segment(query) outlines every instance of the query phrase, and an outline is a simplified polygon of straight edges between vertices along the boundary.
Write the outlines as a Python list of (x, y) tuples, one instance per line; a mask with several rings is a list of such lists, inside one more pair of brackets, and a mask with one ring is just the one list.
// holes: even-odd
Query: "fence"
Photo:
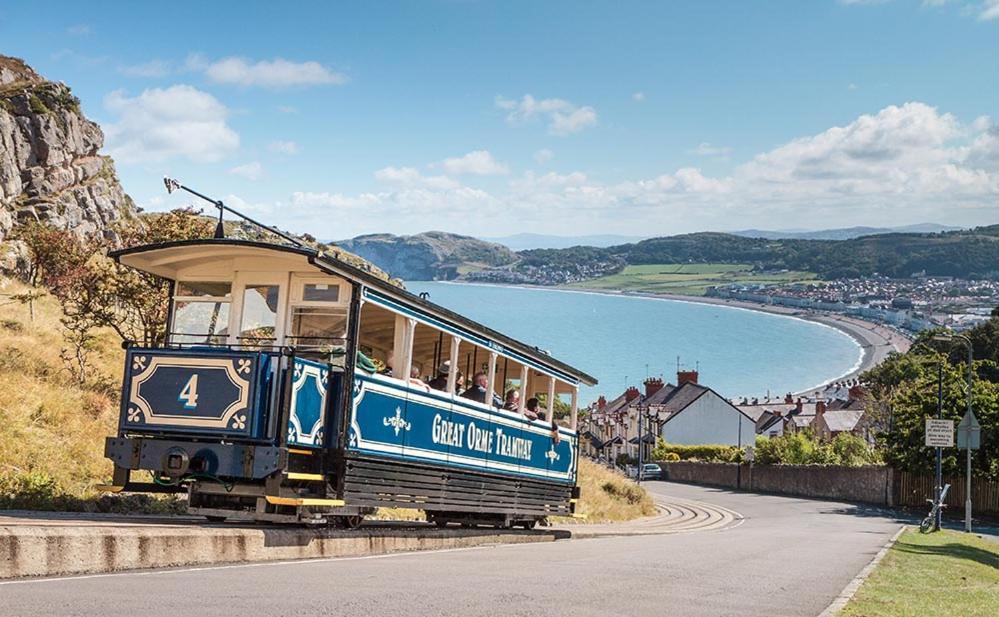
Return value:
[[(807, 466), (779, 465), (755, 465), (728, 463), (681, 462), (659, 462), (668, 480), (758, 492), (865, 503), (883, 506), (927, 507), (927, 500), (934, 496), (934, 477), (898, 471), (882, 466), (851, 467), (819, 465)], [(999, 516), (999, 482), (973, 477), (972, 490), (973, 508), (975, 515)], [(965, 478), (960, 476), (943, 478), (951, 486), (946, 502), (952, 512), (963, 512), (965, 497)]]
[[(895, 493), (894, 498), (897, 505), (904, 506), (927, 507), (926, 500), (934, 497), (935, 479), (931, 476), (925, 476), (896, 470), (894, 479)], [(974, 513), (995, 516), (999, 516), (999, 482), (972, 477), (972, 500)], [(962, 476), (949, 477), (945, 476), (942, 481), (950, 486), (945, 502), (952, 513), (963, 513), (966, 499), (966, 478)]]

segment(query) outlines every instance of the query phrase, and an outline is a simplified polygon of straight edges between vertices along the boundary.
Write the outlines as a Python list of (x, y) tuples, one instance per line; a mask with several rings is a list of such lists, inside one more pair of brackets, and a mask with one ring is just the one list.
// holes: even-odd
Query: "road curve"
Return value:
[[(657, 518), (674, 522), (676, 533), (657, 532), (547, 543), (380, 556), (150, 571), (60, 579), (0, 582), (0, 616), (57, 616), (157, 617), (235, 615), (242, 617), (384, 615), (473, 617), (567, 615), (574, 617), (615, 615), (660, 616), (818, 616), (900, 526), (898, 521), (883, 512), (854, 505), (742, 493), (661, 482), (649, 482), (646, 487), (667, 507)], [(651, 520), (636, 526), (657, 527)]]

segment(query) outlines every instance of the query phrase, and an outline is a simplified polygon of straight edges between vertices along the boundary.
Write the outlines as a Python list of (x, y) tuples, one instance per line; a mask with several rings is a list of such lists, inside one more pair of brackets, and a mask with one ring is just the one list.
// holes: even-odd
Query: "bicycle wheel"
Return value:
[(933, 528), (934, 517), (932, 515), (926, 517), (921, 521), (920, 526), (920, 533), (926, 533)]

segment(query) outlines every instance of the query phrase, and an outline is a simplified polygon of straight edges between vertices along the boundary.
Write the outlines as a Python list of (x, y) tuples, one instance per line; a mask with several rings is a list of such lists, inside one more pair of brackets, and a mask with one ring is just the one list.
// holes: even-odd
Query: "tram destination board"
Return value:
[(925, 432), (925, 445), (928, 447), (953, 447), (954, 443), (954, 424), (953, 420), (936, 419), (926, 419)]

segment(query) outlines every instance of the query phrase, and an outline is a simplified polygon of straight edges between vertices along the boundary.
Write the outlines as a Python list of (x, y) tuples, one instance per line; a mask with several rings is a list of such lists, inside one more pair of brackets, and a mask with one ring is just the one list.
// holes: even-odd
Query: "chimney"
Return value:
[(815, 403), (816, 416), (822, 415), (826, 410), (826, 404), (825, 400), (820, 398)]
[(625, 393), (625, 398), (628, 403), (640, 397), (640, 392), (636, 387), (632, 386), (627, 389)]
[(859, 385), (854, 385), (849, 388), (848, 394), (849, 400), (859, 400), (864, 398), (865, 393), (863, 387)]
[(605, 397), (602, 395), (598, 397), (597, 405), (597, 409), (601, 411), (606, 407), (606, 401)]
[(785, 404), (792, 404), (795, 402), (791, 393), (787, 393), (784, 400)]
[(795, 409), (794, 413), (799, 414), (802, 412), (803, 408), (803, 402), (801, 398), (799, 397), (796, 402), (795, 405)]
[(644, 381), (645, 391), (645, 396), (650, 397), (661, 389), (664, 385), (662, 379), (650, 377)]
[(698, 371), (694, 370), (677, 370), (677, 386), (681, 386), (688, 382), (696, 384), (698, 383)]
[(752, 401), (752, 405), (757, 406), (755, 405), (759, 405), (759, 401), (758, 398), (754, 398)]

